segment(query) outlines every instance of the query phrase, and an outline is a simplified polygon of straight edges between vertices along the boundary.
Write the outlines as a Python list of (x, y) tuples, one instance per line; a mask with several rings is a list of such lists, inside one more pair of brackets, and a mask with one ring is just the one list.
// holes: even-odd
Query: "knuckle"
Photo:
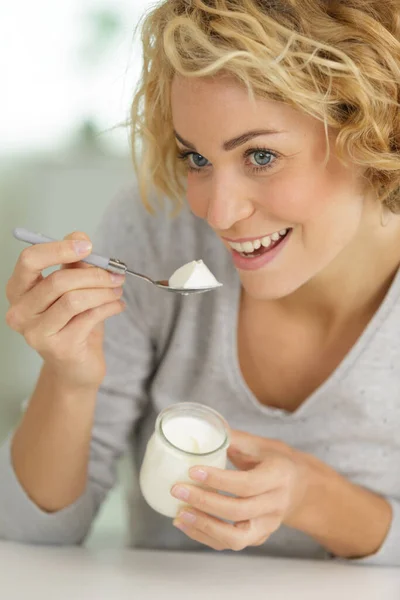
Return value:
[(242, 502), (239, 500), (237, 500), (234, 505), (232, 509), (232, 516), (234, 521), (239, 522), (245, 521), (248, 519), (249, 513), (249, 508), (247, 502)]
[(83, 308), (84, 298), (83, 294), (79, 291), (70, 291), (66, 293), (62, 296), (63, 303), (66, 310), (70, 313), (77, 314), (75, 313), (81, 312)]
[(251, 546), (261, 546), (267, 541), (270, 536), (269, 533), (268, 535), (264, 535), (261, 539), (259, 539), (251, 544), (253, 545)]
[(32, 268), (33, 264), (33, 253), (36, 249), (33, 247), (28, 247), (21, 251), (18, 259), (20, 264), (23, 268), (28, 269)]
[(222, 545), (217, 543), (213, 543), (211, 547), (215, 550), (219, 552), (225, 551), (226, 547)]
[(60, 259), (62, 263), (64, 259), (69, 260), (72, 254), (76, 256), (76, 246), (75, 241), (77, 240), (70, 239), (68, 240), (64, 240), (59, 242), (57, 246), (58, 256), (59, 254), (59, 261)]
[(95, 284), (99, 284), (103, 286), (111, 281), (109, 275), (105, 270), (98, 267), (95, 267), (89, 270), (92, 272), (93, 279)]
[(206, 544), (214, 550), (219, 551), (219, 552), (227, 548), (222, 544), (223, 543), (212, 538), (208, 538)]
[(64, 275), (67, 271), (57, 270), (52, 273), (46, 278), (46, 284), (50, 289), (50, 291), (56, 294), (61, 294), (64, 288)]
[(87, 240), (89, 239), (87, 235), (83, 232), (78, 230), (75, 230), (71, 232), (64, 236), (64, 240)]
[[(77, 255), (75, 249), (74, 241), (66, 240), (55, 242), (52, 246), (52, 251), (48, 250), (49, 254), (51, 251), (51, 260), (49, 264), (54, 265), (62, 264), (67, 263), (68, 265), (71, 261), (71, 257), (75, 256), (77, 261), (79, 260)], [(49, 256), (50, 259), (50, 253)]]
[(99, 320), (104, 321), (107, 317), (107, 315), (105, 315), (105, 310), (106, 306), (97, 306), (92, 308), (91, 308), (86, 311), (89, 318), (90, 318), (96, 321)]
[(213, 528), (208, 519), (204, 519), (203, 523), (202, 524), (202, 529), (206, 535), (210, 537), (211, 538), (213, 538)]
[(7, 325), (12, 329), (16, 331), (18, 331), (20, 323), (18, 315), (18, 313), (15, 307), (11, 307), (6, 313), (5, 318)]
[(196, 505), (201, 511), (207, 508), (209, 503), (208, 500), (206, 493), (199, 489), (199, 491), (197, 491), (197, 490), (193, 492), (193, 500)]
[(246, 541), (242, 538), (233, 538), (231, 542), (230, 546), (233, 551), (238, 552), (239, 552), (245, 549), (248, 545)]

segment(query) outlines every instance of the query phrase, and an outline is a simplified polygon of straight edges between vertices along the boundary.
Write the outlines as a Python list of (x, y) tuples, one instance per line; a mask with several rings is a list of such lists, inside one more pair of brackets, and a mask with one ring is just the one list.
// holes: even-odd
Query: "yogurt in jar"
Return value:
[(199, 485), (189, 478), (189, 468), (198, 465), (226, 468), (227, 450), (229, 443), (229, 427), (221, 415), (207, 406), (195, 403), (180, 403), (171, 406), (161, 412), (157, 419), (154, 432), (148, 443), (140, 473), (140, 487), (143, 495), (148, 504), (156, 511), (170, 518), (174, 518), (184, 503), (171, 495), (171, 488), (178, 482), (188, 482), (194, 485)]

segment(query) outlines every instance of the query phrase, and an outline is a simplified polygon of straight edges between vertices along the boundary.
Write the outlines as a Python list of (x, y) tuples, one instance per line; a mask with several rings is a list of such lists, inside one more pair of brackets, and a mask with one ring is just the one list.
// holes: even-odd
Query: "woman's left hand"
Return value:
[[(259, 546), (284, 523), (291, 526), (295, 520), (295, 515), (304, 502), (309, 485), (312, 468), (313, 458), (288, 446), (282, 442), (263, 438), (237, 431), (233, 431), (228, 455), (231, 461), (239, 470), (225, 470), (209, 467), (195, 467), (190, 470), (190, 478), (208, 487), (206, 489), (193, 485), (181, 484), (174, 485), (171, 494), (187, 504), (174, 521), (174, 525), (185, 532), (187, 536), (216, 550), (230, 549), (238, 551), (250, 546)], [(223, 495), (217, 492), (225, 492), (234, 496)]]

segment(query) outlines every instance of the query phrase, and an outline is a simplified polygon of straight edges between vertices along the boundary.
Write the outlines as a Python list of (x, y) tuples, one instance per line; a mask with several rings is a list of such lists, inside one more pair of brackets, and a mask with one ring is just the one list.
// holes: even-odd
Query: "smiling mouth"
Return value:
[(269, 252), (278, 246), (287, 236), (291, 232), (292, 228), (287, 228), (274, 233), (265, 237), (250, 241), (240, 243), (238, 242), (233, 242), (229, 241), (228, 243), (231, 248), (241, 256), (245, 258), (254, 258)]

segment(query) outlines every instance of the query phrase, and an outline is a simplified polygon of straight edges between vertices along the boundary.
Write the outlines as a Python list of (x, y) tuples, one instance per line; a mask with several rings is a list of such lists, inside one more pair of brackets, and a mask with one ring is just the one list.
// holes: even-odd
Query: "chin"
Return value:
[(304, 285), (305, 281), (296, 277), (285, 276), (276, 274), (273, 278), (263, 276), (261, 272), (256, 274), (254, 273), (250, 276), (246, 273), (239, 273), (241, 283), (244, 290), (248, 296), (256, 300), (278, 300), (291, 295)]

